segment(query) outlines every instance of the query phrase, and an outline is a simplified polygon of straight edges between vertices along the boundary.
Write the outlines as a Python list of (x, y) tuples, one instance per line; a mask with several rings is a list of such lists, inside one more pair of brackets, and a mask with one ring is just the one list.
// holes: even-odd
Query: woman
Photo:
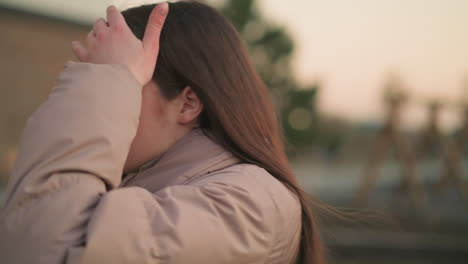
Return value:
[(0, 218), (0, 253), (3, 263), (324, 263), (320, 243), (305, 193), (299, 188), (284, 152), (279, 126), (266, 88), (253, 68), (238, 33), (217, 11), (203, 4), (192, 2), (141, 6), (120, 12), (113, 5), (107, 9), (107, 21), (99, 18), (87, 38), (87, 49), (78, 42), (73, 42), (73, 49), (80, 62), (68, 61), (48, 99), (28, 120), (21, 139), (19, 154), (7, 189), (6, 200)]

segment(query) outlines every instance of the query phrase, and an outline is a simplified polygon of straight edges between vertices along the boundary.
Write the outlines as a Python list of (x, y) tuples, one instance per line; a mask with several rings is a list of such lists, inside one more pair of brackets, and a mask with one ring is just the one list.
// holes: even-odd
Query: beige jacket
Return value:
[(68, 61), (47, 101), (38, 108), (28, 120), (21, 138), (19, 153), (7, 189), (0, 215), (0, 262), (4, 264), (37, 263), (139, 263), (292, 263), (299, 244), (301, 211), (296, 197), (282, 184), (263, 169), (256, 166), (242, 163), (196, 129), (180, 140), (165, 153), (142, 166), (137, 172), (122, 176), (123, 165), (138, 125), (141, 100), (141, 86), (124, 65), (114, 64), (103, 65)]

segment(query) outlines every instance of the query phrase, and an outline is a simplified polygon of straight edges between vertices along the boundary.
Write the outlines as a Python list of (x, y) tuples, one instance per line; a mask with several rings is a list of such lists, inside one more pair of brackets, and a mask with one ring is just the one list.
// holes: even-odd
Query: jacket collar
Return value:
[(200, 129), (196, 128), (180, 139), (164, 153), (146, 163), (135, 172), (125, 175), (123, 180), (121, 186), (138, 186), (144, 188), (153, 193), (167, 186), (185, 184), (209, 173), (217, 171), (238, 163), (241, 161), (212, 140)]

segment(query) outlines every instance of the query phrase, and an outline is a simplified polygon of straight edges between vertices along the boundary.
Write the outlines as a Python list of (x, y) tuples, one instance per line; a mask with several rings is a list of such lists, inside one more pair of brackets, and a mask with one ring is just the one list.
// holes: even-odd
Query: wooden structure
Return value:
[[(411, 200), (416, 208), (423, 208), (424, 200), (424, 192), (422, 187), (416, 177), (415, 158), (409, 143), (402, 134), (401, 129), (401, 113), (404, 106), (408, 102), (408, 97), (401, 87), (400, 83), (393, 77), (386, 86), (385, 91), (384, 101), (387, 108), (387, 117), (384, 126), (378, 132), (375, 140), (371, 147), (371, 152), (365, 168), (362, 182), (355, 199), (355, 204), (360, 207), (367, 205), (369, 198), (379, 174), (379, 170), (382, 166), (384, 160), (389, 152), (394, 149), (398, 161), (401, 167), (401, 174), (406, 187), (405, 189), (410, 196)], [(398, 190), (403, 190), (401, 185)]]

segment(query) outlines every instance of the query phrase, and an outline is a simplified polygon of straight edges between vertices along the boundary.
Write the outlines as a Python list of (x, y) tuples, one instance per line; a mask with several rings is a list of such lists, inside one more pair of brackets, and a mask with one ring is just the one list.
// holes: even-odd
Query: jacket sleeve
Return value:
[(84, 243), (86, 238), (85, 228), (101, 196), (119, 185), (125, 160), (138, 126), (142, 87), (124, 65), (116, 64), (96, 64), (68, 61), (59, 76), (48, 98), (28, 119), (20, 139), (19, 152), (7, 188), (0, 216), (0, 253), (2, 263), (64, 263), (67, 248)]

